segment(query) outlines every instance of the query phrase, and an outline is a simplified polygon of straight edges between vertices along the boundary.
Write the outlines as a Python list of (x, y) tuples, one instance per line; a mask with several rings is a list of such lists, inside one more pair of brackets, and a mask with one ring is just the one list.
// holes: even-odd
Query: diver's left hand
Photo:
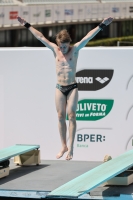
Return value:
[(103, 23), (107, 26), (108, 25), (113, 21), (113, 18), (111, 17), (107, 18), (106, 18), (101, 22)]

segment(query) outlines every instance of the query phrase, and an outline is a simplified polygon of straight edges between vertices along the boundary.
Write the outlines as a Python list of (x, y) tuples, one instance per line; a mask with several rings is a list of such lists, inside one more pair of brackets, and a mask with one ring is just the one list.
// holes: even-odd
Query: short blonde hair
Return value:
[(65, 29), (61, 30), (56, 36), (56, 41), (57, 45), (59, 43), (67, 43), (72, 41), (70, 36), (67, 30)]

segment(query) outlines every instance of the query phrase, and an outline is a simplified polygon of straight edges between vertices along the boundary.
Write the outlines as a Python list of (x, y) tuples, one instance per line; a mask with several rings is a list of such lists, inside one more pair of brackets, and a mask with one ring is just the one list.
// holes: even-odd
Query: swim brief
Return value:
[(75, 83), (70, 85), (64, 86), (63, 86), (59, 84), (56, 85), (56, 88), (59, 89), (66, 97), (68, 95), (70, 91), (76, 88), (78, 88), (77, 83)]

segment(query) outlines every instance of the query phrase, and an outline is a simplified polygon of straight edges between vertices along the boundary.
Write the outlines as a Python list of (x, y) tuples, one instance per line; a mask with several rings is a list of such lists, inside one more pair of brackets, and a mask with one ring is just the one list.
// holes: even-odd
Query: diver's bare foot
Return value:
[(73, 157), (73, 151), (69, 151), (66, 157), (66, 160), (71, 160)]
[(62, 148), (62, 149), (56, 156), (57, 159), (61, 158), (64, 154), (64, 153), (68, 151), (67, 145), (66, 147)]

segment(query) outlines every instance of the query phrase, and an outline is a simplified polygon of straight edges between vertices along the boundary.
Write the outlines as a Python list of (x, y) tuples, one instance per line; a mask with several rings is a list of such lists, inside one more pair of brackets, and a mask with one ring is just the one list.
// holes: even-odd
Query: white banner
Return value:
[(0, 6), (0, 27), (3, 26), (4, 22), (5, 13), (4, 12), (4, 7), (2, 6)]
[(79, 18), (78, 16), (79, 19), (77, 20), (82, 21), (86, 20), (85, 19), (85, 4), (79, 4), (78, 10), (78, 14)]
[(120, 17), (120, 5), (118, 3), (114, 3), (113, 5), (112, 3), (112, 10), (111, 8), (112, 14), (112, 16), (117, 19), (118, 18)]
[(31, 8), (29, 8), (30, 12), (30, 22), (32, 25), (37, 24), (37, 19), (39, 15), (38, 16), (37, 6), (35, 5), (30, 6), (32, 5), (28, 6)]
[(130, 3), (126, 3), (127, 12), (126, 13), (126, 18), (130, 18)]
[(96, 20), (98, 16), (98, 5), (96, 4), (92, 4), (91, 7), (91, 16), (92, 20)]
[(22, 18), (23, 18), (28, 22), (30, 22), (30, 6), (25, 6), (21, 7), (21, 14)]
[(132, 17), (133, 19), (133, 4), (132, 1), (129, 5), (129, 11), (130, 17)]
[(64, 21), (65, 20), (64, 9), (64, 4), (62, 5), (58, 5), (57, 9), (55, 5), (56, 20), (57, 19), (59, 21)]
[(98, 3), (78, 4), (80, 3), (74, 4), (65, 4), (46, 5), (42, 5), (20, 6), (0, 6), (0, 17), (1, 27), (3, 23), (6, 26), (18, 25), (19, 27), (19, 23), (15, 20), (17, 15), (21, 15), (21, 16), (32, 24), (36, 24), (51, 23), (67, 21), (69, 22), (72, 21), (98, 21), (107, 17), (111, 16), (117, 19), (126, 18), (124, 19), (130, 18), (128, 19), (133, 18), (133, 3), (117, 3), (113, 2), (115, 3)]
[(44, 15), (46, 23), (53, 23), (55, 21), (54, 18), (54, 11), (53, 13), (54, 9), (53, 11), (54, 6), (52, 5), (47, 5), (47, 3), (44, 7)]
[[(96, 48), (83, 48), (80, 52), (77, 67), (76, 79), (78, 83), (79, 95), (79, 100), (76, 113), (77, 123), (77, 128), (74, 146), (74, 156), (73, 160), (102, 161), (105, 155), (109, 153), (113, 158), (126, 151), (126, 150), (133, 149), (133, 125), (132, 121), (133, 117), (133, 69), (132, 65), (133, 61), (133, 48)], [(59, 136), (57, 115), (55, 107), (55, 87), (56, 83), (55, 66), (55, 61), (52, 52), (46, 48), (26, 48), (4, 49), (6, 50), (0, 49), (1, 59), (1, 63), (0, 74), (3, 74), (4, 86), (4, 90), (2, 94), (4, 93), (4, 106), (2, 102), (1, 108), (4, 112), (4, 126), (4, 147), (16, 144), (40, 144), (41, 148), (41, 159), (54, 160), (56, 155), (61, 147), (60, 136)], [(61, 159), (65, 160), (65, 155)], [(9, 57), (12, 59), (4, 59)], [(16, 51), (17, 53), (17, 61), (16, 58)]]
[(66, 21), (68, 21), (69, 22), (70, 20), (71, 22), (74, 14), (74, 8), (72, 4), (65, 4), (64, 7), (65, 22)]
[(21, 12), (21, 7), (19, 6), (13, 6), (12, 8), (13, 12), (12, 17), (12, 25), (19, 26), (17, 25), (21, 25), (20, 24), (17, 19), (17, 16), (20, 16)]
[(12, 7), (13, 6), (4, 6), (4, 15), (5, 13), (4, 20), (4, 25), (6, 26), (7, 25), (11, 25), (12, 23), (12, 18), (14, 18), (14, 13)]
[(118, 5), (120, 5), (120, 18), (125, 18), (126, 16), (126, 12), (127, 8), (126, 7), (126, 3), (122, 3)]
[(74, 12), (72, 17), (72, 21), (78, 21), (79, 19), (78, 13), (79, 5), (80, 4), (73, 4), (73, 6)]
[(64, 21), (65, 20), (64, 9), (64, 4), (62, 5), (58, 5), (58, 11), (60, 12), (57, 13), (58, 17), (58, 21)]
[(55, 4), (53, 10), (53, 14), (55, 22), (58, 22), (59, 21), (60, 11), (58, 5), (59, 4)]
[(38, 5), (37, 8), (38, 17), (37, 18), (37, 23), (40, 24), (44, 24), (45, 23), (44, 10), (44, 5)]
[(111, 16), (110, 13), (110, 4), (105, 3), (104, 5), (103, 3), (103, 18), (107, 18), (107, 17)]
[(98, 6), (98, 20), (103, 20), (105, 14), (103, 13), (106, 12), (106, 8), (104, 11), (104, 5), (102, 4), (98, 4), (97, 8)]
[(3, 75), (0, 75), (0, 149), (4, 148), (4, 116), (5, 118), (4, 113), (4, 82)]
[(91, 4), (85, 4), (85, 19), (86, 21), (90, 21), (91, 19)]

